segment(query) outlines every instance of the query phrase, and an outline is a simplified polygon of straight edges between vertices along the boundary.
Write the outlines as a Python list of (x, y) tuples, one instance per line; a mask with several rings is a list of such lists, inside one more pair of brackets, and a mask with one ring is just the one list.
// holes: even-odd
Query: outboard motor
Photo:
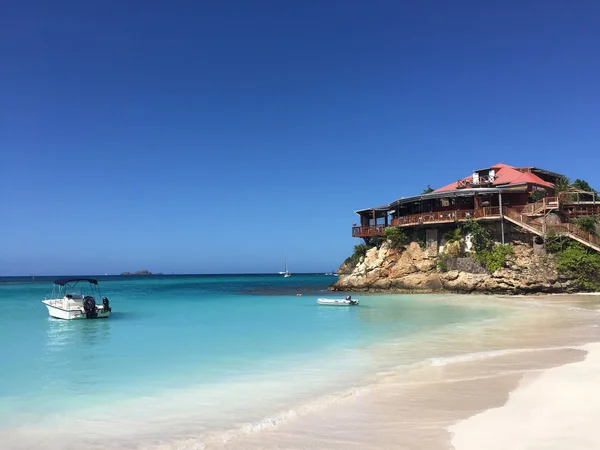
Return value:
[(83, 300), (83, 306), (85, 314), (87, 319), (93, 319), (97, 318), (97, 310), (95, 302), (95, 299), (91, 296), (86, 296)]
[(102, 303), (104, 307), (104, 311), (106, 311), (111, 312), (112, 310), (110, 306), (109, 305), (109, 301), (107, 297), (103, 297), (102, 299)]

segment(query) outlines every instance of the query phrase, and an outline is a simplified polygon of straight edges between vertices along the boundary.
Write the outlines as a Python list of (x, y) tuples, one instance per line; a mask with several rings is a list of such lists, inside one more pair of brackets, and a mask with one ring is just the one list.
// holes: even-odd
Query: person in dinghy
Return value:
[(346, 298), (346, 300), (350, 302), (350, 304), (357, 304), (358, 302), (357, 300), (353, 300), (351, 297), (351, 295), (348, 295)]

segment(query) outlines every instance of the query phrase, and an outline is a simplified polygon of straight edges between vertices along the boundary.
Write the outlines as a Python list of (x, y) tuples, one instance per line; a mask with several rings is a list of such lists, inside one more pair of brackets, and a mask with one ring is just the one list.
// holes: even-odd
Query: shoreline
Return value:
[(403, 294), (407, 295), (424, 294), (438, 294), (442, 295), (446, 294), (467, 295), (498, 296), (509, 296), (513, 297), (526, 296), (541, 296), (564, 295), (600, 295), (600, 291), (586, 291), (582, 290), (566, 291), (557, 290), (555, 291), (545, 291), (541, 290), (529, 291), (501, 290), (469, 289), (414, 289), (392, 288), (375, 288), (367, 287), (363, 288), (342, 286), (338, 289), (330, 285), (327, 289), (328, 292), (342, 292), (363, 293), (384, 295), (389, 294)]
[[(490, 447), (483, 431), (478, 441), (471, 439), (472, 430), (480, 426), (471, 422), (474, 418), (483, 417), (490, 411), (502, 410), (521, 389), (525, 389), (545, 374), (563, 368), (585, 364), (588, 359), (588, 346), (598, 346), (598, 374), (600, 375), (600, 329), (595, 323), (598, 311), (590, 307), (591, 297), (567, 295), (554, 295), (546, 302), (540, 297), (522, 296), (534, 301), (527, 304), (535, 314), (529, 314), (516, 326), (517, 334), (504, 336), (487, 350), (468, 352), (459, 351), (457, 355), (438, 358), (428, 358), (428, 364), (409, 370), (386, 374), (379, 383), (372, 384), (355, 396), (349, 396), (320, 409), (301, 413), (294, 411), (288, 415), (289, 421), (273, 422), (268, 418), (256, 424), (249, 424), (226, 443), (217, 439), (207, 442), (206, 449), (230, 449), (321, 448), (336, 449), (369, 448), (380, 449), (477, 450)], [(496, 298), (501, 304), (523, 307), (522, 300), (508, 296)], [(493, 325), (489, 330), (483, 330), (480, 337), (494, 338), (497, 334)], [(593, 390), (596, 378), (591, 373), (586, 386)], [(540, 411), (544, 411), (543, 396), (535, 406)], [(464, 336), (464, 341), (478, 342), (476, 336)], [(523, 447), (498, 445), (497, 450)], [(496, 427), (495, 420), (488, 420), (489, 429)], [(564, 445), (555, 448), (591, 448)], [(541, 315), (543, 310), (552, 312), (548, 317)], [(556, 384), (552, 381), (547, 389), (553, 390)], [(506, 415), (508, 424), (512, 413), (511, 409)], [(467, 444), (460, 440), (465, 435)], [(495, 433), (502, 434), (501, 427)], [(541, 308), (539, 317), (536, 311)]]
[[(445, 373), (445, 380), (422, 378), (423, 373), (416, 373), (408, 380), (389, 381), (387, 386), (372, 387), (322, 407), (287, 411), (248, 425), (201, 443), (203, 449), (239, 449), (248, 450), (290, 448), (360, 449), (364, 448), (383, 449), (474, 450), (493, 448), (486, 444), (489, 434), (481, 433), (480, 439), (473, 443), (471, 433), (479, 425), (470, 423), (470, 419), (504, 407), (514, 393), (522, 387), (525, 379), (534, 379), (546, 372), (585, 361), (585, 351), (573, 348), (532, 350), (523, 355), (507, 354), (489, 358), (488, 361), (500, 367), (506, 364), (529, 364), (526, 369), (490, 375), (479, 370), (480, 362), (472, 361), (434, 365), (432, 370)], [(462, 425), (468, 446), (455, 442), (457, 425)], [(192, 449), (196, 443), (189, 447), (180, 442), (174, 447), (168, 446), (163, 448)], [(514, 447), (500, 445), (493, 450), (507, 450)], [(534, 353), (535, 362), (526, 361)], [(495, 428), (494, 420), (488, 422), (490, 428)], [(574, 447), (562, 446), (556, 450)]]
[[(380, 342), (355, 349), (354, 362), (368, 361), (371, 369), (358, 377), (354, 374), (345, 381), (337, 376), (330, 379), (336, 384), (318, 393), (309, 381), (315, 372), (303, 366), (286, 368), (283, 378), (249, 386), (241, 383), (228, 387), (227, 392), (210, 390), (203, 394), (195, 387), (171, 395), (134, 400), (121, 406), (114, 404), (100, 415), (92, 407), (83, 424), (87, 432), (79, 437), (70, 430), (52, 430), (56, 444), (47, 448), (65, 448), (66, 441), (107, 449), (252, 449), (309, 448), (350, 449), (354, 448), (451, 450), (452, 429), (488, 411), (501, 408), (508, 403), (513, 393), (548, 370), (586, 360), (586, 350), (581, 346), (600, 341), (598, 298), (588, 295), (512, 296), (462, 296), (446, 293), (411, 300), (420, 305), (418, 309), (406, 309), (401, 296), (379, 298), (379, 311), (410, 321), (429, 316), (432, 310), (427, 304), (447, 304), (450, 308), (443, 314), (455, 312), (454, 306), (462, 305), (473, 312), (463, 310), (454, 321), (448, 319), (407, 335), (395, 334)], [(25, 441), (42, 443), (50, 429), (34, 426), (3, 435), (9, 449), (26, 449)], [(370, 320), (368, 300), (364, 309), (319, 309), (319, 314), (336, 315), (362, 314), (364, 326), (382, 326), (381, 322)], [(286, 397), (289, 387), (282, 382), (293, 382), (294, 378), (305, 379), (296, 396)], [(113, 429), (114, 414), (102, 415), (116, 407), (128, 429)], [(250, 400), (247, 394), (258, 389), (271, 399), (263, 405)], [(216, 405), (224, 400), (231, 408), (219, 416), (216, 409), (206, 410), (205, 406), (214, 400)], [(473, 322), (462, 320), (473, 313)], [(480, 315), (482, 306), (489, 312)]]

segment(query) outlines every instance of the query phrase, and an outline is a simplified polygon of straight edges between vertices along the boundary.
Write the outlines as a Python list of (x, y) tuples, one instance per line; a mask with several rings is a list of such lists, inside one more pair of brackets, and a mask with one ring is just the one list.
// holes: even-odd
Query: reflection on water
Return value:
[(66, 350), (77, 350), (76, 347), (82, 345), (87, 348), (100, 344), (110, 337), (110, 319), (83, 320), (64, 320), (48, 318), (47, 335), (46, 347), (49, 352), (58, 352)]

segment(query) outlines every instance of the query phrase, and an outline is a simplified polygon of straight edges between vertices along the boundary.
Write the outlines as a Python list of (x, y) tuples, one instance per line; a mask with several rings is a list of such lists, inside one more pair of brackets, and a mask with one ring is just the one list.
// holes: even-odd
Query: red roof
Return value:
[(551, 188), (555, 188), (553, 184), (542, 179), (535, 174), (528, 172), (524, 172), (526, 173), (521, 173), (519, 177), (512, 181), (510, 184), (514, 184), (527, 183), (539, 185)]
[[(501, 163), (497, 163), (489, 168), (495, 170), (495, 176), (492, 185), (496, 187), (499, 186), (514, 185), (519, 184), (528, 183), (551, 188), (555, 188), (553, 184), (545, 181), (535, 174), (528, 172), (522, 172), (517, 168)], [(457, 181), (436, 190), (433, 192), (441, 192), (455, 190), (458, 188), (458, 181)], [(472, 180), (472, 175), (461, 179), (465, 181)]]
[[(456, 181), (454, 182), (449, 184), (441, 188), (434, 190), (434, 192), (440, 192), (456, 190), (458, 187), (458, 181)], [(468, 177), (464, 178), (460, 181), (465, 181), (473, 178), (470, 176)]]

